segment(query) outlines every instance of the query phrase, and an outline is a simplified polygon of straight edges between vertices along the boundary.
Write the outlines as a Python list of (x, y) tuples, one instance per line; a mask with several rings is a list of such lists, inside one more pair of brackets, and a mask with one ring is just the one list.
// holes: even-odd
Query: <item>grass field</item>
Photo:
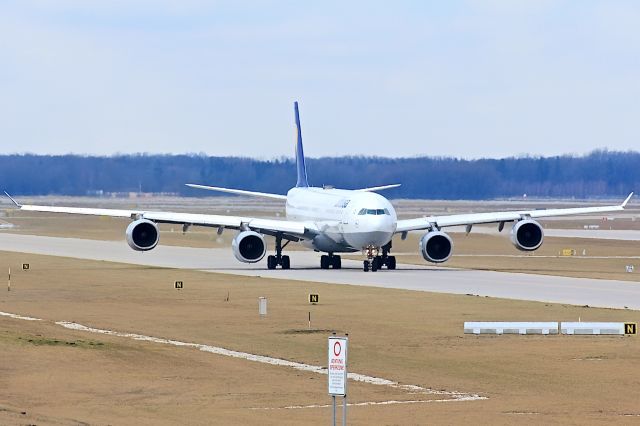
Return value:
[[(11, 291), (0, 292), (0, 311), (44, 318), (45, 322), (32, 322), (0, 317), (0, 349), (3, 354), (0, 378), (0, 423), (76, 424), (73, 422), (127, 424), (197, 424), (276, 424), (327, 423), (331, 411), (327, 408), (264, 410), (254, 409), (327, 404), (326, 377), (214, 355), (187, 348), (176, 348), (59, 328), (53, 321), (73, 321), (94, 327), (212, 345), (316, 365), (325, 365), (327, 332), (306, 332), (309, 311), (314, 329), (350, 333), (350, 371), (441, 390), (477, 393), (489, 399), (480, 401), (351, 407), (349, 414), (350, 424), (505, 423), (525, 421), (539, 423), (593, 423), (617, 421), (640, 415), (635, 394), (640, 384), (640, 340), (636, 337), (501, 336), (497, 337), (462, 335), (462, 323), (467, 320), (574, 320), (639, 321), (637, 312), (483, 298), (255, 278), (28, 255), (32, 270), (14, 273)], [(382, 387), (357, 383), (350, 386), (350, 402), (428, 399), (434, 396), (413, 395)], [(2, 267), (18, 267), (26, 255), (2, 252)], [(269, 297), (269, 316), (261, 320), (257, 314), (257, 297)], [(313, 307), (306, 303), (307, 293), (318, 292), (322, 303)], [(172, 288), (174, 278), (186, 282), (183, 291)]]

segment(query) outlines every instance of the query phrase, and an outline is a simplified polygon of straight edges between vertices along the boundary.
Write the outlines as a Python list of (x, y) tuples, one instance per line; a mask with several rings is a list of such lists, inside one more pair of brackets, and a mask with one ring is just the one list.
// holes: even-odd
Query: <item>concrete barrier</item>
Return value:
[(625, 335), (625, 323), (619, 322), (562, 322), (560, 328), (562, 334), (571, 335)]
[(464, 334), (497, 334), (540, 335), (558, 334), (558, 322), (464, 322)]

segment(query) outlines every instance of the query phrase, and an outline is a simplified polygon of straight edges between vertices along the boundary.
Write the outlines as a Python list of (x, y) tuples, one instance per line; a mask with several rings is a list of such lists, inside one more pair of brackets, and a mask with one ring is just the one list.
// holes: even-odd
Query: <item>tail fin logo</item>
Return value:
[(301, 127), (300, 123), (298, 103), (297, 100), (294, 104), (295, 120), (297, 132), (297, 137), (295, 153), (296, 155), (297, 179), (296, 187), (307, 187), (309, 186), (307, 178), (306, 168), (304, 156), (301, 132)]

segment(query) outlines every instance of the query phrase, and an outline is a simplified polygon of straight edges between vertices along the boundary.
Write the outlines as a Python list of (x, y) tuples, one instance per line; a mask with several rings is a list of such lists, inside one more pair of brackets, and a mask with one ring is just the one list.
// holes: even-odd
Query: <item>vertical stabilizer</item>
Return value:
[(296, 154), (297, 180), (296, 187), (309, 187), (306, 170), (304, 155), (302, 142), (301, 129), (299, 116), (298, 101), (294, 102), (295, 118), (296, 125), (297, 131)]

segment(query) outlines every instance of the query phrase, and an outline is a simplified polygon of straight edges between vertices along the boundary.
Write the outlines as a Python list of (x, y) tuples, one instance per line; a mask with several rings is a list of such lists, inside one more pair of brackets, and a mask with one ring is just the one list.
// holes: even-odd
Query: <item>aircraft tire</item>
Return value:
[(281, 263), (282, 269), (290, 269), (290, 259), (288, 255), (284, 255), (283, 257), (282, 255), (282, 259)]
[(341, 269), (341, 257), (339, 256), (333, 256), (332, 261), (332, 265), (333, 269)]
[(321, 269), (328, 269), (329, 267), (330, 262), (329, 261), (329, 256), (325, 255), (322, 255), (320, 261)]
[(396, 268), (396, 260), (395, 256), (389, 256), (387, 259), (387, 268), (390, 270), (395, 270)]
[(271, 255), (270, 254), (267, 258), (267, 265), (268, 269), (272, 270), (276, 268), (276, 260), (275, 256)]
[(364, 272), (368, 272), (369, 270), (370, 262), (367, 260), (366, 259), (363, 263), (363, 268)]
[(372, 271), (377, 271), (377, 270), (382, 268), (383, 264), (382, 258), (381, 256), (377, 256), (372, 259), (372, 264), (371, 262), (372, 267)]

